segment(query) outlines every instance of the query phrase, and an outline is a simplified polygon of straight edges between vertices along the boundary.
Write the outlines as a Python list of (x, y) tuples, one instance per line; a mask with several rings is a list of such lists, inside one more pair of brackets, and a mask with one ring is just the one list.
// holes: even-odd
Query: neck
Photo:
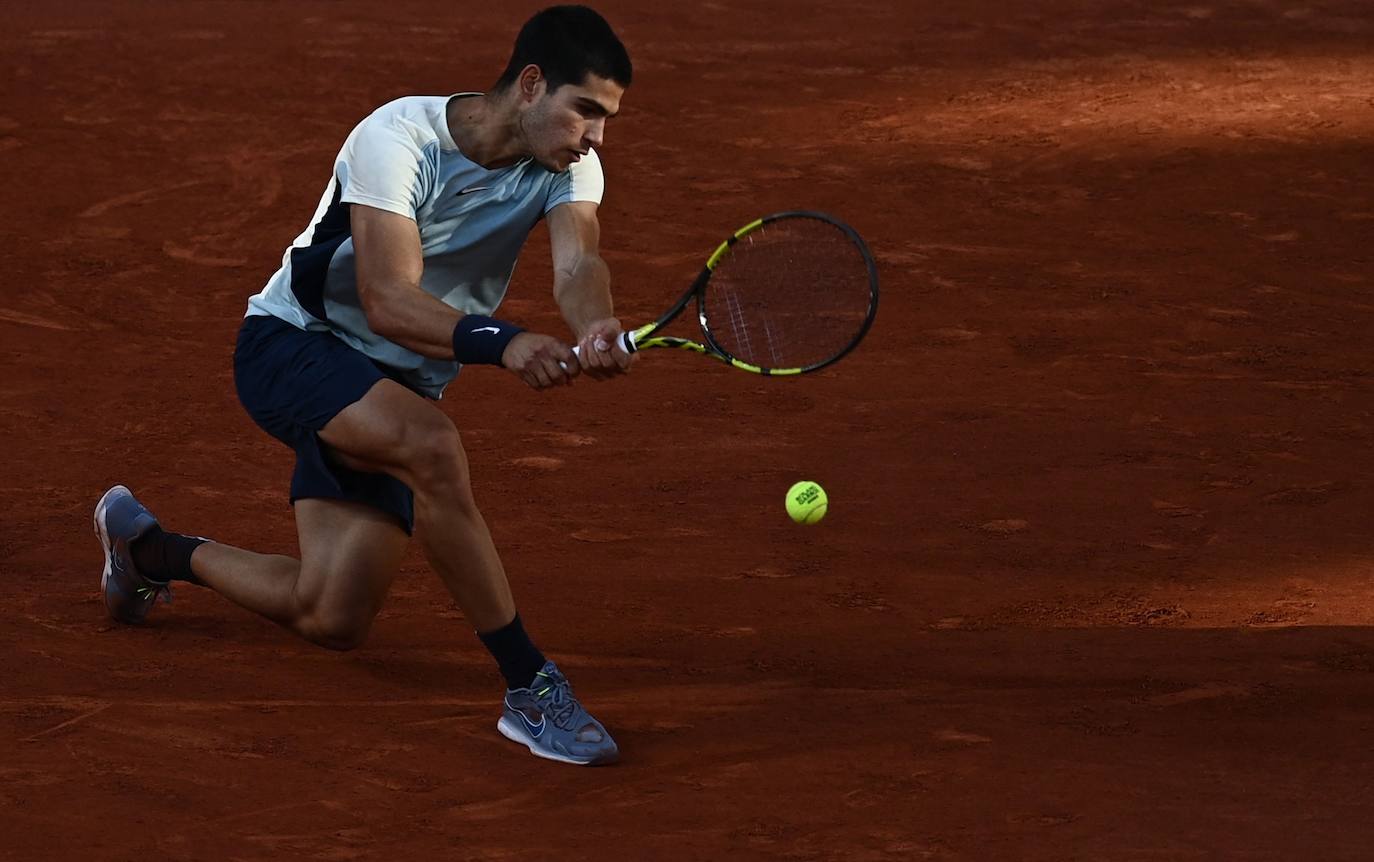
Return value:
[(530, 155), (520, 127), (520, 118), (514, 94), (506, 92), (452, 99), (447, 106), (447, 120), (450, 132), (456, 144), (468, 159), (488, 170), (509, 166)]

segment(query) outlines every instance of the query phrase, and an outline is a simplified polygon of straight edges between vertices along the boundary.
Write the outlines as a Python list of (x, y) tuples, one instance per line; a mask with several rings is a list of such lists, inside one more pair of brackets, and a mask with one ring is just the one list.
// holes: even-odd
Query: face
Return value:
[(606, 121), (618, 113), (624, 88), (612, 81), (589, 73), (581, 84), (566, 84), (549, 93), (546, 81), (535, 65), (525, 69), (520, 78), (522, 105), (520, 128), (525, 138), (525, 143), (535, 161), (548, 170), (560, 173), (582, 158), (591, 147), (599, 147), (603, 142)]

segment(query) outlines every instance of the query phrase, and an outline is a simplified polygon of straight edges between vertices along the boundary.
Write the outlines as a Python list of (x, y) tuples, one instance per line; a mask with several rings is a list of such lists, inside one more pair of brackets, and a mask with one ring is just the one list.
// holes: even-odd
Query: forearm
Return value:
[(388, 289), (370, 291), (373, 297), (371, 302), (364, 303), (364, 310), (369, 326), (376, 334), (420, 355), (436, 359), (454, 359), (453, 340), (454, 328), (464, 314), (416, 287), (400, 285)]
[(576, 340), (580, 340), (586, 333), (591, 324), (614, 316), (610, 285), (610, 274), (608, 266), (600, 256), (591, 254), (582, 257), (571, 271), (557, 272), (555, 276), (554, 291), (555, 299), (565, 320), (573, 332)]
[(364, 205), (351, 205), (349, 209), (359, 302), (369, 328), (375, 334), (429, 358), (446, 359), (453, 357), (451, 338), (453, 329), (462, 314), (422, 291), (420, 285), (424, 270), (421, 242), (416, 221), (401, 215)]

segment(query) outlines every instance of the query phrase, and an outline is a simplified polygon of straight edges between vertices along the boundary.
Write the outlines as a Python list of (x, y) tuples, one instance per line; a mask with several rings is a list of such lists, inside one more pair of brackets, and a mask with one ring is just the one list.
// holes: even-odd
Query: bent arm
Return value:
[(621, 323), (613, 315), (609, 269), (598, 250), (600, 232), (596, 203), (580, 201), (557, 205), (548, 213), (554, 268), (554, 295), (565, 320), (574, 333), (578, 346), (577, 357), (581, 368), (598, 380), (628, 371), (635, 358), (615, 344), (622, 331)]
[(417, 224), (407, 217), (364, 205), (353, 204), (350, 211), (360, 303), (372, 332), (425, 357), (504, 366), (536, 390), (568, 382), (578, 371), (568, 372), (567, 363), (576, 361), (568, 347), (553, 337), (520, 331), (517, 326), (479, 315), (460, 327), (467, 315), (421, 290), (420, 283), (424, 265)]
[(464, 314), (423, 291), (419, 285), (424, 266), (417, 223), (407, 217), (365, 205), (352, 204), (350, 211), (359, 297), (368, 324), (374, 333), (414, 352), (435, 359), (454, 359), (453, 336), (455, 326)]
[(554, 297), (565, 320), (579, 342), (590, 332), (594, 324), (613, 318), (609, 268), (599, 254), (599, 225), (596, 203), (579, 201), (562, 204), (552, 209), (548, 214), (554, 273)]

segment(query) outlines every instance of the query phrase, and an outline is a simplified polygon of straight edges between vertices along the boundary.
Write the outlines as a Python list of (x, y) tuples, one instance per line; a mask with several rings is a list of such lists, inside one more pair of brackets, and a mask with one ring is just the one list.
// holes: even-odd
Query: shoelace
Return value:
[(572, 694), (570, 684), (561, 673), (553, 676), (541, 672), (535, 674), (550, 681), (550, 684), (535, 692), (542, 712), (553, 720), (556, 725), (568, 730), (577, 729), (572, 726), (573, 719), (580, 710), (580, 706)]

